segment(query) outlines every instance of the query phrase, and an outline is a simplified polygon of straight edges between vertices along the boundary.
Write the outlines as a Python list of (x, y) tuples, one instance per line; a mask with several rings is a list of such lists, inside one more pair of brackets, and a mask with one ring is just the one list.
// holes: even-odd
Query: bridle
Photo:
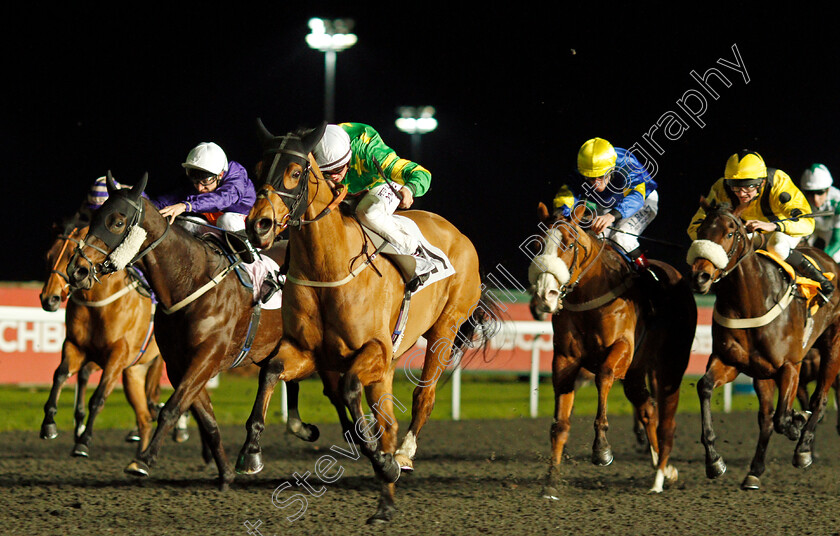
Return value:
[[(732, 221), (736, 227), (735, 236), (727, 253), (728, 265), (722, 269), (715, 267), (715, 269), (718, 274), (713, 280), (713, 284), (718, 282), (736, 269), (740, 263), (756, 252), (753, 243), (754, 238), (750, 238), (741, 220), (733, 214), (723, 211), (717, 211), (720, 215)], [(736, 257), (735, 254), (737, 249), (741, 250)], [(739, 249), (739, 243), (743, 245)], [(733, 256), (735, 259), (733, 265)], [(730, 263), (733, 266), (729, 267)]]
[(49, 278), (56, 275), (63, 279), (65, 283), (62, 288), (61, 295), (62, 302), (67, 296), (66, 290), (70, 285), (70, 279), (67, 274), (57, 269), (58, 266), (70, 242), (76, 243), (77, 247), (80, 243), (80, 240), (72, 236), (81, 229), (75, 225), (70, 232), (66, 234), (62, 233), (56, 237), (64, 240), (61, 248), (57, 256), (54, 264), (50, 272)]
[[(601, 246), (593, 256), (586, 249), (579, 245), (578, 240), (573, 240), (571, 245), (566, 245), (567, 249), (571, 248), (573, 252), (571, 262), (569, 265), (570, 283), (564, 284), (561, 283), (559, 301), (564, 301), (567, 295), (574, 291), (585, 274), (594, 266), (606, 247), (606, 243), (601, 243)], [(578, 258), (580, 249), (585, 251), (578, 262)], [(576, 265), (578, 269), (577, 277), (573, 277)], [(584, 263), (591, 258), (588, 264), (584, 265)], [(547, 235), (545, 240), (551, 240)], [(598, 242), (596, 239), (592, 242)]]
[[(120, 192), (114, 192), (113, 196), (119, 196), (120, 201), (126, 203), (131, 211), (126, 210), (127, 223), (125, 231), (120, 234), (113, 233), (103, 224), (104, 214), (100, 213), (99, 217), (93, 222), (86, 238), (78, 241), (71, 263), (75, 261), (76, 256), (83, 258), (91, 268), (91, 275), (95, 282), (100, 282), (99, 275), (107, 275), (134, 264), (158, 246), (166, 236), (170, 228), (169, 220), (164, 218), (166, 226), (162, 235), (132, 257), (124, 266), (118, 267), (113, 257), (113, 253), (124, 244), (134, 229), (143, 222), (145, 211), (142, 197), (136, 202)], [(105, 260), (98, 264), (93, 262), (85, 253), (85, 248), (90, 248), (102, 255)], [(108, 251), (94, 244), (89, 243), (86, 239), (95, 236), (111, 250)]]
[[(279, 234), (289, 226), (297, 228), (319, 220), (335, 210), (348, 193), (344, 185), (334, 186), (321, 175), (320, 170), (313, 168), (308, 155), (293, 146), (301, 146), (301, 137), (291, 133), (284, 136), (274, 137), (277, 147), (270, 147), (264, 151), (264, 157), (272, 157), (272, 162), (266, 175), (266, 179), (257, 196), (266, 200), (271, 208), (275, 234)], [(334, 198), (320, 213), (310, 220), (306, 220), (302, 217), (309, 206), (308, 197), (310, 179), (318, 189), (323, 180), (330, 188)], [(295, 187), (288, 190), (282, 186), (285, 169), (279, 165), (285, 156), (303, 167), (303, 173)], [(272, 195), (279, 197), (288, 210), (279, 220), (277, 216), (278, 211), (272, 199)]]

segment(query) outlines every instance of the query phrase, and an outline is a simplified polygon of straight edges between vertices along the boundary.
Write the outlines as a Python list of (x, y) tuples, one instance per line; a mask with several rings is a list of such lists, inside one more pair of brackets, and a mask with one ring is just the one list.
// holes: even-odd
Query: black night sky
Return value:
[[(192, 2), (189, 8), (157, 8), (143, 4), (110, 4), (115, 7), (6, 8), (2, 48), (4, 71), (2, 125), (4, 220), (0, 281), (44, 280), (44, 255), (50, 223), (73, 213), (93, 180), (110, 169), (120, 182), (133, 183), (148, 170), (150, 194), (165, 190), (184, 179), (180, 165), (190, 148), (202, 141), (218, 142), (231, 158), (251, 169), (260, 153), (254, 127), (257, 116), (276, 134), (323, 120), (324, 56), (304, 43), (309, 17), (353, 17), (359, 44), (338, 54), (336, 120), (370, 123), (401, 156), (412, 159), (410, 138), (394, 126), (399, 105), (433, 105), (439, 129), (423, 136), (419, 161), (433, 173), (432, 188), (415, 206), (442, 214), (473, 240), (487, 272), (500, 263), (524, 281), (528, 258), (517, 246), (536, 230), (536, 202), (550, 197), (574, 166), (577, 149), (587, 139), (598, 135), (625, 149), (638, 143), (656, 160), (661, 212), (646, 234), (680, 247), (647, 244), (650, 256), (668, 259), (682, 268), (688, 240), (684, 231), (700, 197), (721, 174), (727, 157), (741, 148), (751, 148), (796, 179), (811, 162), (823, 162), (840, 178), (838, 37), (824, 12), (768, 12), (742, 4), (697, 4), (679, 9), (636, 3), (619, 9), (605, 3), (569, 8), (558, 2), (539, 9), (522, 4), (517, 10), (416, 7), (365, 8), (361, 2), (345, 2), (342, 9), (287, 7), (278, 1), (267, 7), (212, 7)], [(717, 100), (695, 79), (715, 67), (731, 85), (710, 77)], [(681, 105), (703, 111), (696, 122)], [(732, 69), (738, 50), (743, 72)]]

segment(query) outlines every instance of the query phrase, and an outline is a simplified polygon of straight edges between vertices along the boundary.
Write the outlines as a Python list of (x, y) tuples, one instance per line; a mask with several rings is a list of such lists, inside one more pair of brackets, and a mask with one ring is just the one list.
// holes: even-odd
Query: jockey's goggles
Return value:
[(191, 168), (186, 171), (188, 179), (195, 185), (210, 186), (216, 182), (217, 176), (213, 173), (197, 169)]
[(733, 191), (752, 191), (759, 188), (764, 180), (764, 178), (751, 178), (747, 179), (725, 179), (725, 184)]

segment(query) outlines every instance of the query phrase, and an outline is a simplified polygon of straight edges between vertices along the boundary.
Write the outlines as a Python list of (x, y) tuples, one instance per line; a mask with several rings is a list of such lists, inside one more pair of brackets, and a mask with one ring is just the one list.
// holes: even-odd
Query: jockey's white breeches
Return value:
[[(379, 234), (389, 242), (402, 254), (412, 255), (417, 249), (420, 244), (415, 237), (405, 231), (393, 215), (401, 200), (393, 190), (391, 185), (387, 183), (372, 188), (368, 191), (358, 204), (356, 210), (356, 214), (362, 224)], [(393, 186), (394, 189), (400, 186)]]
[(646, 199), (642, 207), (632, 216), (628, 218), (620, 220), (617, 224), (613, 226), (616, 230), (607, 230), (601, 233), (601, 236), (609, 239), (615, 243), (623, 249), (625, 253), (629, 253), (638, 248), (639, 244), (638, 237), (633, 235), (642, 235), (643, 231), (647, 228), (656, 216), (658, 212), (658, 191), (653, 191)]
[(767, 249), (775, 253), (782, 259), (787, 259), (792, 249), (795, 248), (801, 239), (801, 237), (793, 237), (778, 231), (771, 234), (767, 245)]

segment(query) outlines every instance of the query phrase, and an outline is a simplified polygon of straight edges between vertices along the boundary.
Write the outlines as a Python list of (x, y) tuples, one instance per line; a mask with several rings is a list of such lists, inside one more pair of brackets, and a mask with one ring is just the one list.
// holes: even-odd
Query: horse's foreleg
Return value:
[(545, 485), (542, 493), (543, 497), (557, 500), (561, 497), (559, 491), (560, 483), (560, 467), (565, 446), (568, 440), (571, 423), (570, 418), (574, 403), (576, 380), (580, 370), (579, 366), (559, 362), (559, 358), (555, 355), (552, 376), (555, 399), (555, 407), (554, 416), (550, 432), (552, 455)]
[(52, 386), (47, 400), (44, 407), (44, 418), (41, 426), (40, 437), (43, 439), (53, 439), (58, 436), (57, 427), (55, 421), (55, 415), (57, 412), (57, 404), (63, 386), (69, 377), (77, 373), (82, 366), (84, 356), (75, 345), (65, 340), (62, 349), (62, 358), (60, 363), (54, 372)]
[(711, 401), (713, 390), (718, 387), (734, 380), (738, 373), (734, 367), (723, 364), (716, 355), (712, 354), (707, 365), (706, 374), (697, 382), (697, 389), (701, 407), (701, 418), (702, 422), (701, 441), (705, 449), (706, 477), (711, 478), (717, 478), (726, 472), (726, 466), (722, 458), (715, 449), (716, 436), (712, 426)]
[(622, 339), (613, 344), (605, 360), (601, 365), (595, 376), (595, 381), (598, 392), (598, 405), (597, 414), (594, 422), (595, 438), (593, 444), (591, 462), (600, 466), (606, 466), (611, 464), (614, 458), (612, 451), (606, 436), (609, 426), (607, 415), (607, 402), (609, 393), (615, 380), (615, 373), (619, 366), (625, 370), (629, 367), (633, 350), (632, 342)]
[(299, 412), (299, 396), (300, 386), (297, 380), (285, 382), (286, 387), (288, 412), (286, 426), (287, 432), (307, 442), (314, 442), (319, 438), (320, 434), (319, 429), (314, 425), (302, 422)]
[(75, 444), (72, 452), (72, 456), (88, 457), (95, 419), (104, 407), (106, 400), (115, 387), (123, 366), (126, 364), (128, 350), (127, 345), (123, 342), (113, 349), (108, 357), (108, 361), (104, 369), (99, 383), (89, 401), (89, 413), (86, 426), (84, 427), (83, 432), (75, 437)]
[(235, 474), (229, 463), (227, 456), (222, 444), (221, 434), (216, 421), (209, 395), (205, 386), (206, 382), (201, 383), (202, 387), (195, 398), (191, 407), (193, 413), (200, 428), (203, 446), (209, 449), (216, 463), (219, 473), (219, 484), (220, 490), (225, 491), (234, 480)]
[(158, 354), (155, 358), (150, 361), (146, 372), (144, 385), (146, 398), (148, 406), (153, 418), (157, 418), (158, 404), (160, 400), (160, 386), (164, 364), (162, 357)]
[(80, 436), (85, 430), (85, 407), (86, 389), (92, 372), (98, 367), (93, 361), (85, 363), (78, 371), (74, 402), (74, 437)]
[(785, 436), (792, 440), (798, 440), (807, 418), (804, 413), (795, 411), (792, 405), (797, 394), (799, 379), (800, 365), (795, 365), (786, 361), (777, 371), (777, 383), (779, 387), (778, 401), (774, 418), (774, 427), (776, 432)]
[(643, 372), (635, 373), (628, 373), (623, 382), (624, 394), (634, 407), (634, 432), (638, 438), (639, 432), (636, 428), (641, 428), (650, 450), (653, 468), (657, 466), (659, 455), (659, 445), (657, 439), (657, 432), (658, 420), (657, 409), (653, 403), (650, 393), (645, 384), (645, 376)]
[(123, 376), (124, 393), (129, 403), (134, 410), (138, 429), (138, 435), (140, 439), (137, 451), (140, 452), (147, 447), (151, 439), (152, 431), (152, 418), (149, 407), (147, 396), (147, 387), (146, 380), (148, 369), (142, 365), (137, 365), (124, 369)]
[(760, 477), (765, 470), (765, 459), (767, 447), (773, 431), (773, 405), (772, 400), (775, 389), (775, 382), (771, 379), (764, 380), (754, 379), (753, 383), (759, 402), (758, 422), (759, 426), (759, 438), (755, 453), (751, 463), (749, 472), (742, 483), (741, 488), (747, 490), (760, 489)]
[[(361, 442), (360, 449), (364, 455), (370, 459), (376, 475), (385, 483), (396, 482), (400, 475), (400, 466), (395, 460), (392, 452), (388, 453), (384, 452), (379, 448), (378, 439), (381, 435), (382, 431), (377, 424), (368, 421), (362, 410), (362, 395), (363, 385), (361, 380), (354, 369), (362, 361), (358, 357), (349, 371), (343, 375), (342, 386), (346, 405), (355, 424), (355, 428)], [(370, 342), (361, 351), (376, 352), (371, 348), (378, 343)], [(386, 371), (384, 370), (378, 376), (381, 382)], [(368, 370), (368, 377), (376, 371)], [(362, 362), (371, 363), (366, 358)], [(374, 433), (375, 428), (380, 434)]]
[(352, 439), (357, 445), (360, 441), (356, 435), (354, 424), (348, 415), (341, 387), (341, 374), (333, 371), (320, 371), (320, 375), (322, 379), (323, 387), (323, 393), (330, 401), (336, 410), (338, 418), (342, 428), (343, 435)]
[[(369, 385), (366, 389), (366, 397), (370, 408), (376, 419), (380, 433), (379, 444), (381, 451), (387, 455), (395, 452), (397, 444), (398, 425), (394, 411), (394, 404), (398, 405), (404, 412), (407, 408), (393, 396), (393, 378), (394, 370), (392, 367), (385, 375), (382, 381)], [(370, 524), (387, 522), (392, 520), (396, 512), (395, 503), (395, 486), (393, 482), (386, 481), (381, 483), (381, 489), (380, 498), (376, 512), (366, 521)]]
[(260, 472), (264, 466), (259, 442), (261, 435), (265, 428), (265, 415), (278, 380), (291, 381), (301, 379), (311, 375), (314, 371), (314, 360), (284, 340), (277, 355), (261, 366), (258, 390), (252, 410), (246, 423), (246, 440), (241, 449), (236, 461), (236, 472), (243, 474), (254, 474)]

